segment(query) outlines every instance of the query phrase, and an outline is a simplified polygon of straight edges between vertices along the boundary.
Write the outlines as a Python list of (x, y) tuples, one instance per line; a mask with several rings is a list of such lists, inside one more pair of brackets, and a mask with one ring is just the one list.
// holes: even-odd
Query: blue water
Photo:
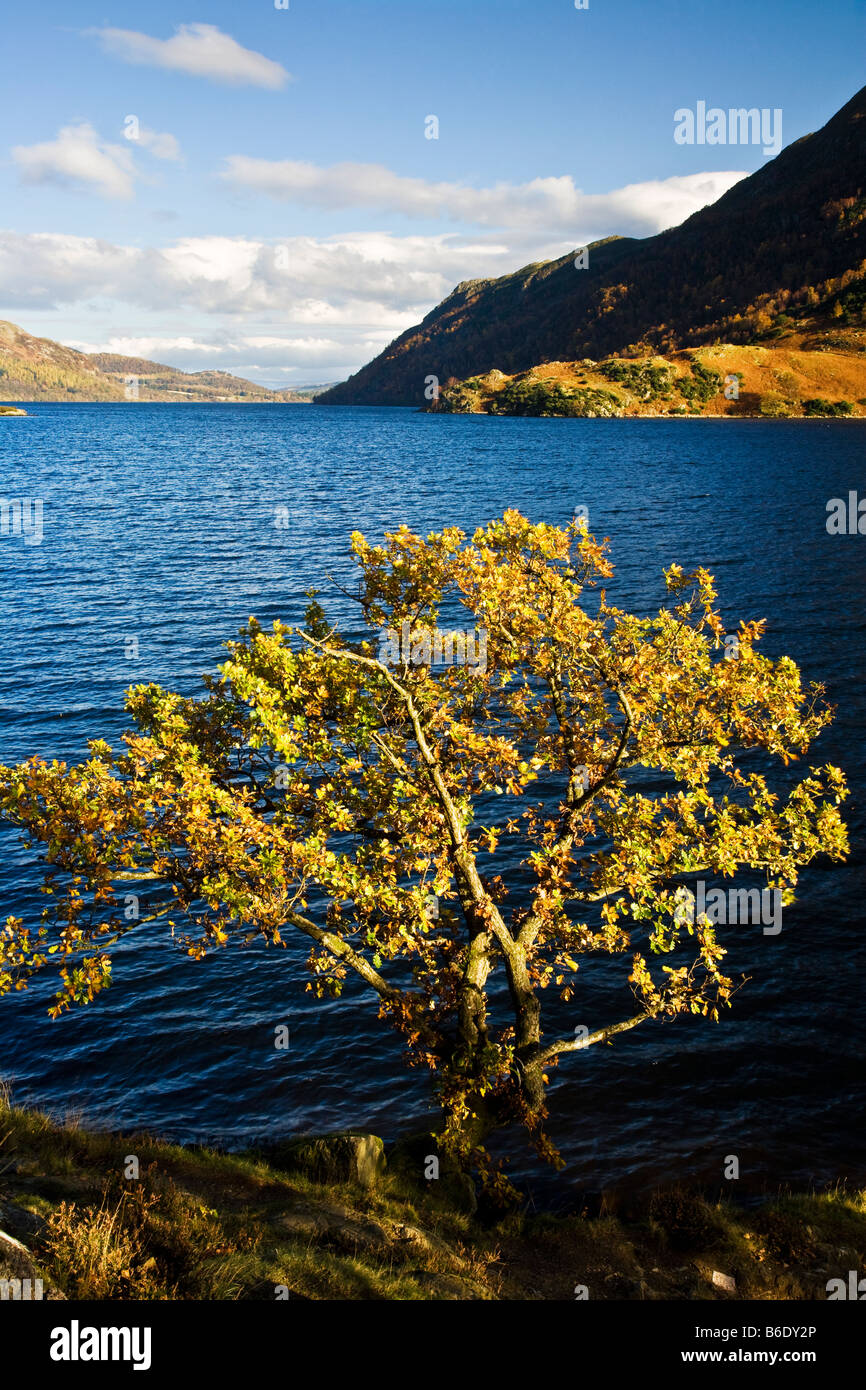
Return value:
[[(741, 618), (768, 617), (767, 653), (793, 655), (809, 678), (825, 681), (839, 718), (814, 749), (814, 760), (842, 764), (854, 790), (847, 807), (853, 850), (848, 864), (807, 869), (779, 937), (731, 928), (728, 971), (752, 977), (720, 1025), (688, 1020), (645, 1027), (560, 1065), (551, 1090), (551, 1130), (567, 1162), (556, 1192), (679, 1179), (719, 1180), (726, 1154), (739, 1155), (743, 1186), (865, 1178), (863, 971), (866, 620), (866, 537), (827, 535), (826, 501), (866, 487), (866, 423), (853, 421), (571, 421), (423, 415), (406, 410), (299, 407), (36, 404), (29, 418), (0, 421), (3, 495), (44, 499), (43, 543), (0, 537), (4, 638), (0, 668), (0, 760), (8, 764), (31, 754), (77, 760), (92, 736), (116, 739), (126, 725), (121, 700), (127, 685), (152, 679), (190, 694), (246, 618), (300, 620), (307, 588), (350, 579), (346, 539), (356, 527), (375, 537), (404, 522), (423, 532), (452, 523), (471, 529), (514, 505), (533, 518), (565, 523), (582, 503), (596, 535), (610, 535), (618, 576), (609, 591), (620, 605), (648, 613), (663, 600), (663, 566), (705, 564), (716, 576), (729, 629)], [(317, 1004), (304, 991), (306, 950), (231, 949), (198, 965), (179, 955), (155, 925), (131, 937), (116, 960), (114, 984), (94, 1005), (52, 1022), (45, 1016), (51, 980), (0, 1001), (0, 1075), (13, 1083), (14, 1097), (97, 1124), (150, 1129), (183, 1140), (243, 1141), (358, 1124), (392, 1138), (427, 1114), (427, 1078), (404, 1068), (397, 1037), (375, 1019), (375, 1006), (353, 986), (339, 1003)], [(629, 1015), (621, 962), (584, 965), (577, 1000), (552, 1012), (551, 1033)], [(1, 834), (2, 911), (35, 919), (44, 903), (33, 856), (8, 829)], [(539, 1170), (517, 1141), (511, 1171), (531, 1178)], [(284, 1021), (292, 1031), (289, 1051), (273, 1049), (274, 1027)], [(342, 618), (345, 603), (336, 589), (327, 607)], [(273, 524), (281, 506), (291, 515), (288, 530)]]

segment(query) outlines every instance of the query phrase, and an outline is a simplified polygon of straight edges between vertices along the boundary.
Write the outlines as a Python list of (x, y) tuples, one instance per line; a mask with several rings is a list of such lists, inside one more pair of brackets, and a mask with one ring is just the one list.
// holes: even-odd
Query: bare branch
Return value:
[(585, 1049), (594, 1044), (607, 1041), (615, 1035), (630, 1030), (646, 1020), (655, 1017), (650, 1013), (643, 1013), (617, 1024), (596, 1031), (584, 1039), (563, 1041), (553, 1043), (543, 1050), (540, 1058), (542, 1065), (561, 1055)]

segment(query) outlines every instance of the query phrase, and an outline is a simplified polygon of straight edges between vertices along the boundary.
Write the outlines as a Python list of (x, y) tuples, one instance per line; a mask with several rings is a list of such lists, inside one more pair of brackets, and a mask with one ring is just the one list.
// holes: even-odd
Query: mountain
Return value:
[(117, 401), (130, 400), (176, 402), (229, 401), (259, 403), (307, 403), (326, 387), (315, 387), (273, 391), (232, 374), (216, 370), (191, 373), (145, 359), (111, 354), (80, 352), (49, 339), (34, 337), (13, 323), (0, 320), (0, 400), (21, 401)]
[(130, 375), (139, 379), (139, 399), (162, 400), (219, 400), (298, 403), (311, 400), (328, 386), (314, 386), (302, 388), (286, 388), (274, 391), (223, 371), (212, 370), (190, 373), (145, 359), (125, 357), (115, 354), (96, 353), (87, 355), (100, 371), (124, 388)]
[(555, 261), (532, 264), (501, 278), (463, 282), (418, 325), (406, 331), (359, 372), (318, 398), (324, 404), (425, 405), (425, 382), (435, 375), (441, 384), (497, 370), (507, 373), (525, 372), (540, 363), (598, 359), (614, 354), (671, 354), (688, 347), (719, 342), (750, 343), (785, 331), (790, 320), (819, 335), (833, 328), (853, 328), (858, 340), (866, 296), (866, 86), (818, 132), (804, 137), (677, 227), (646, 239), (610, 238), (589, 247), (588, 269), (576, 269), (574, 251)]

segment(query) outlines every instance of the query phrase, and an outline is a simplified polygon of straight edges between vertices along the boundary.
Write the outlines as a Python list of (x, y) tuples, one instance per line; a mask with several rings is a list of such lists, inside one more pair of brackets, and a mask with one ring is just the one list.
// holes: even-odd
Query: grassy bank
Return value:
[[(514, 1214), (498, 1225), (485, 1227), (450, 1200), (448, 1184), (429, 1181), (393, 1160), (373, 1188), (347, 1183), (319, 1183), (259, 1155), (228, 1155), (166, 1143), (146, 1136), (96, 1133), (0, 1102), (0, 1228), (27, 1245), (45, 1278), (70, 1298), (107, 1299), (484, 1299), (505, 1300), (574, 1299), (581, 1284), (591, 1299), (826, 1298), (826, 1281), (866, 1267), (866, 1193), (840, 1190), (820, 1195), (782, 1195), (749, 1212), (679, 1190), (661, 1191), (616, 1214), (560, 1218)], [(714, 1270), (735, 1280), (735, 1293), (712, 1282)], [(138, 1179), (126, 1178), (133, 1156), (138, 1161)]]

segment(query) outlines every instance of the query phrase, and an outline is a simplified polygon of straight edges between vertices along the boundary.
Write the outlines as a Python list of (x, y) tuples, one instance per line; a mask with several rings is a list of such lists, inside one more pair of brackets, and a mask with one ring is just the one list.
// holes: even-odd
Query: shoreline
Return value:
[(444, 1168), (439, 1182), (426, 1181), (418, 1154), (435, 1142), (428, 1134), (395, 1145), (386, 1162), (379, 1139), (351, 1131), (335, 1136), (310, 1136), (272, 1151), (232, 1154), (171, 1144), (146, 1134), (89, 1131), (10, 1104), (0, 1095), (0, 1279), (41, 1278), (51, 1299), (131, 1300), (520, 1301), (574, 1300), (576, 1285), (592, 1300), (803, 1300), (841, 1298), (850, 1273), (866, 1264), (866, 1192), (836, 1187), (826, 1192), (780, 1192), (757, 1205), (709, 1198), (698, 1190), (672, 1184), (633, 1198), (611, 1196), (592, 1214), (585, 1207), (564, 1215), (512, 1209), (498, 1214), (475, 1208), (463, 1183)]

